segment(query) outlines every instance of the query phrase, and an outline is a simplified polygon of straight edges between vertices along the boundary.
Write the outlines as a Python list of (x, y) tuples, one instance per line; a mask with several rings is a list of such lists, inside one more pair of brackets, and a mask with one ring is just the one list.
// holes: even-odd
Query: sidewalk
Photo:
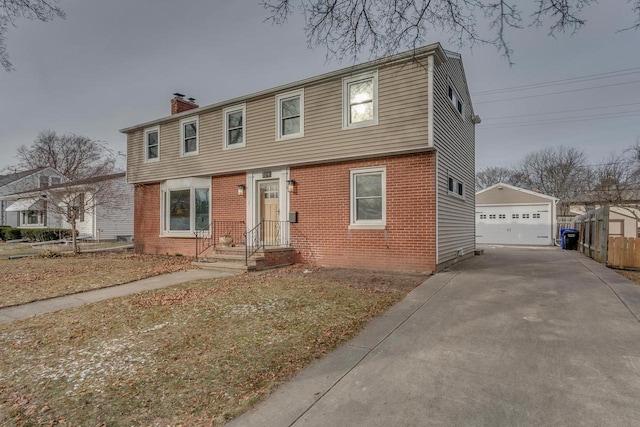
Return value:
[(39, 301), (0, 309), (0, 323), (15, 321), (46, 313), (79, 306), (87, 304), (146, 291), (163, 288), (195, 280), (235, 275), (232, 273), (199, 269), (195, 270), (181, 271), (149, 278), (125, 284)]

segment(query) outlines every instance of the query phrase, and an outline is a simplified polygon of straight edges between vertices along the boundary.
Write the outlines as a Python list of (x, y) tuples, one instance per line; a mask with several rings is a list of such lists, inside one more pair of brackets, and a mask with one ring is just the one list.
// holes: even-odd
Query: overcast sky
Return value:
[[(16, 163), (14, 156), (18, 146), (31, 144), (38, 132), (45, 129), (78, 134), (104, 141), (116, 151), (125, 152), (127, 138), (118, 129), (168, 115), (173, 92), (182, 92), (204, 106), (351, 65), (350, 61), (326, 63), (323, 49), (308, 50), (301, 17), (294, 17), (284, 27), (263, 23), (266, 14), (259, 1), (177, 0), (60, 0), (68, 18), (48, 23), (21, 21), (7, 33), (7, 46), (16, 71), (0, 71), (0, 169)], [(546, 28), (512, 32), (509, 39), (515, 51), (513, 67), (491, 47), (457, 48), (435, 32), (429, 42), (440, 41), (446, 49), (461, 52), (476, 113), (482, 118), (476, 137), (476, 165), (479, 170), (489, 166), (509, 166), (518, 162), (525, 153), (549, 146), (563, 145), (584, 148), (591, 162), (596, 164), (612, 152), (620, 153), (640, 136), (640, 31), (615, 32), (634, 22), (627, 0), (608, 0), (587, 10), (587, 26), (574, 36), (546, 37)], [(549, 87), (484, 95), (480, 92), (585, 76), (598, 77), (587, 81), (568, 80)], [(626, 70), (616, 74), (602, 74)]]

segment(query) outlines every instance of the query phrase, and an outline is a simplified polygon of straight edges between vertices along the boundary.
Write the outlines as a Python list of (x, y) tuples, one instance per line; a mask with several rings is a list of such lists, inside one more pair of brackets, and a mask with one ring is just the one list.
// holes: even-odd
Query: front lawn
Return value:
[[(102, 252), (93, 254), (82, 254), (75, 256), (62, 255), (54, 258), (37, 257), (14, 259), (0, 259), (0, 307), (5, 307), (95, 289), (121, 284), (157, 275), (191, 268), (191, 259), (182, 257), (140, 255), (126, 252)], [(0, 249), (5, 249), (7, 245), (0, 245)]]
[[(386, 310), (424, 280), (424, 275), (385, 275), (378, 285), (349, 275), (347, 280), (331, 274), (326, 276), (291, 268), (259, 275), (245, 274), (231, 277), (193, 282), (170, 288), (112, 300), (40, 316), (26, 321), (0, 324), (0, 421), (0, 425), (81, 425), (85, 426), (178, 425), (202, 426), (223, 423), (248, 409), (305, 366), (355, 335), (366, 323)], [(375, 273), (367, 272), (365, 277), (375, 277)]]

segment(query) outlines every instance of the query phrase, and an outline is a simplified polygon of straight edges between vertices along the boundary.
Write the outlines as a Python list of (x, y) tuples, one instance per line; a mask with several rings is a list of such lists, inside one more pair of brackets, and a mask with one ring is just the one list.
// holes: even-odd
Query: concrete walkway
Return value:
[(0, 309), (0, 323), (24, 319), (37, 315), (87, 304), (146, 291), (172, 286), (194, 280), (227, 276), (235, 274), (231, 273), (208, 270), (187, 270), (153, 277), (121, 285), (74, 294)]
[(227, 425), (232, 426), (572, 426), (638, 426), (640, 415), (640, 288), (612, 271), (577, 253), (553, 248), (487, 248), (485, 254), (460, 264), (427, 280), (387, 313), (370, 324), (359, 336), (304, 371), (271, 395), (267, 401)]

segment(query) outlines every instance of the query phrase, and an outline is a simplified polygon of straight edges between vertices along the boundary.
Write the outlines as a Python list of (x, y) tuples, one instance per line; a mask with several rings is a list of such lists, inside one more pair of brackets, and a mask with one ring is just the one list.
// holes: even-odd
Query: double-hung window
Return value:
[(186, 178), (166, 181), (162, 184), (161, 223), (162, 234), (168, 236), (176, 236), (193, 237), (193, 231), (209, 230), (211, 198), (210, 179), (204, 178)]
[(377, 71), (343, 79), (343, 129), (373, 125), (377, 124), (378, 120), (378, 92), (377, 87), (378, 75)]
[(452, 85), (450, 84), (448, 87), (448, 96), (455, 110), (462, 116), (463, 114), (463, 102), (458, 93)]
[(464, 196), (464, 187), (463, 183), (454, 177), (450, 176), (448, 178), (448, 190), (449, 194), (459, 197), (463, 198)]
[(159, 161), (159, 140), (160, 132), (159, 127), (153, 127), (155, 128), (144, 129), (145, 162), (155, 162)]
[(276, 96), (277, 122), (277, 131), (276, 140), (304, 137), (304, 89), (295, 91)]
[(371, 168), (353, 169), (350, 174), (351, 182), (350, 194), (351, 216), (350, 227), (355, 229), (359, 228), (384, 229), (386, 222), (386, 170), (383, 166), (376, 168)]
[(181, 128), (181, 155), (185, 156), (198, 154), (198, 117), (191, 117), (181, 120), (180, 124)]
[(245, 139), (246, 135), (246, 104), (229, 107), (223, 110), (223, 116), (224, 122), (223, 126), (224, 132), (224, 149), (243, 147), (246, 145)]

